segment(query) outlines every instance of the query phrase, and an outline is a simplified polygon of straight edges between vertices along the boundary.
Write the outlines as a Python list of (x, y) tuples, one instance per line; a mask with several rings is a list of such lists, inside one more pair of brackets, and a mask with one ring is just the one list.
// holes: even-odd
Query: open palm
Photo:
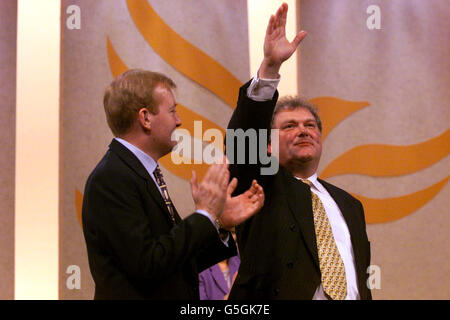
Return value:
[(283, 3), (277, 11), (276, 14), (271, 16), (267, 28), (264, 43), (264, 61), (265, 67), (279, 69), (282, 63), (290, 57), (295, 51), (303, 39), (306, 35), (305, 31), (300, 31), (290, 43), (286, 37), (286, 23), (288, 7), (286, 3)]
[(251, 186), (248, 190), (241, 194), (233, 197), (231, 196), (237, 185), (237, 179), (233, 178), (228, 187), (227, 193), (227, 197), (223, 212), (219, 219), (220, 223), (226, 230), (240, 224), (258, 212), (262, 207), (264, 203), (264, 192), (262, 187), (254, 179)]

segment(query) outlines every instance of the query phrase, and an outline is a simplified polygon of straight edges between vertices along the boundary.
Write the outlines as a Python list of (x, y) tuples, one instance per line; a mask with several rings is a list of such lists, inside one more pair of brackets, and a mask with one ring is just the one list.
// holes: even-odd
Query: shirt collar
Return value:
[[(326, 192), (326, 190), (324, 188), (318, 180), (318, 178), (317, 173), (314, 173), (313, 175), (307, 178), (312, 184), (315, 189), (320, 192)], [(296, 179), (300, 179), (299, 177), (295, 177)]]
[(137, 147), (123, 139), (119, 138), (116, 137), (115, 139), (122, 144), (134, 154), (139, 160), (148, 172), (149, 173), (151, 177), (153, 177), (153, 173), (156, 168), (158, 164), (155, 160), (146, 153)]

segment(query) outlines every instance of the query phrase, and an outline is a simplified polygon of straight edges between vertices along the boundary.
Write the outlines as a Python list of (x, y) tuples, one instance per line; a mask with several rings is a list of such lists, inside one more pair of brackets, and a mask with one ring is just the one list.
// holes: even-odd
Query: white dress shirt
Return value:
[[(311, 191), (315, 193), (321, 201), (328, 217), (336, 244), (345, 268), (345, 272), (347, 283), (347, 293), (346, 300), (359, 300), (359, 294), (357, 284), (357, 280), (354, 257), (350, 234), (346, 223), (341, 211), (334, 200), (323, 186), (317, 179), (317, 173), (307, 179), (312, 183)], [(313, 296), (313, 300), (327, 300), (321, 283)]]
[[(317, 179), (317, 172), (307, 179), (314, 185), (311, 189), (319, 198), (323, 204), (332, 229), (333, 235), (339, 252), (344, 264), (347, 283), (347, 293), (346, 300), (356, 300), (360, 299), (358, 288), (354, 256), (351, 240), (350, 233), (342, 213), (334, 200), (327, 191), (320, 183)], [(264, 101), (272, 99), (279, 83), (280, 79), (260, 79), (256, 74), (247, 90), (247, 94), (250, 99), (257, 101)], [(321, 283), (317, 288), (312, 300), (327, 300)]]

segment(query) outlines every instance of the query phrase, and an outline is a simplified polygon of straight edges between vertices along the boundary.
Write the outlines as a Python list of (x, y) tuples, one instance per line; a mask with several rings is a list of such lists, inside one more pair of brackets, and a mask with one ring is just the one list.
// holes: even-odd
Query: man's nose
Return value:
[(176, 127), (180, 127), (182, 124), (182, 122), (179, 116), (177, 114), (176, 119)]
[(307, 128), (305, 126), (301, 125), (300, 124), (298, 131), (298, 136), (309, 136), (309, 132)]

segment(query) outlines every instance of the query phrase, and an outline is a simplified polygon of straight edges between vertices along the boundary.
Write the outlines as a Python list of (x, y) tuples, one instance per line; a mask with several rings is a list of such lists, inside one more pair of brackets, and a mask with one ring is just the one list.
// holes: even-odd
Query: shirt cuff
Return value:
[(263, 101), (272, 100), (273, 96), (276, 91), (281, 78), (275, 79), (267, 79), (259, 78), (257, 74), (252, 80), (247, 90), (247, 97), (255, 101)]
[(215, 222), (212, 218), (211, 216), (207, 211), (203, 210), (198, 210), (194, 211), (208, 218), (215, 227)]

